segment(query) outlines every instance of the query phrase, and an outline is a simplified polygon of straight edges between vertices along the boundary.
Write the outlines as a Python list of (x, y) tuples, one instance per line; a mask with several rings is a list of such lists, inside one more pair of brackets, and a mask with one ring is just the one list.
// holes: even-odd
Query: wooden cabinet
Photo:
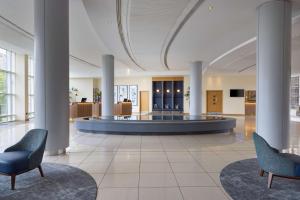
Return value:
[(122, 102), (120, 103), (114, 104), (114, 115), (131, 115), (132, 113), (132, 103), (130, 102)]
[(255, 116), (256, 114), (256, 91), (254, 90), (249, 90), (245, 92), (246, 96), (245, 94), (245, 115), (250, 116)]
[[(101, 103), (94, 103), (90, 102), (92, 103), (72, 103), (70, 106), (70, 118), (75, 119), (73, 118), (88, 117), (97, 117), (101, 116), (102, 112)], [(130, 102), (120, 102), (122, 103), (114, 104), (114, 115), (131, 115), (132, 113), (132, 103)]]
[(87, 117), (93, 116), (92, 115), (92, 107), (93, 103), (72, 103), (70, 106), (70, 118)]

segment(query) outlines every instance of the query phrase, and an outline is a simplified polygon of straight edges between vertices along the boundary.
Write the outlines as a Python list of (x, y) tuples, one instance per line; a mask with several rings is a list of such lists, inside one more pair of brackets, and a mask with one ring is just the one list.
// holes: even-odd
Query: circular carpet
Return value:
[(278, 177), (273, 178), (272, 188), (270, 189), (267, 188), (267, 182), (268, 176), (266, 172), (263, 177), (259, 177), (259, 167), (256, 159), (248, 159), (235, 162), (230, 164), (223, 169), (220, 175), (220, 180), (226, 192), (230, 195), (232, 199), (237, 200), (252, 200), (256, 199), (265, 200), (299, 200), (300, 196), (300, 180), (287, 179)]
[(66, 165), (50, 163), (43, 163), (42, 166), (44, 173), (45, 177), (44, 178), (40, 176), (38, 169), (35, 169), (31, 171), (17, 176), (16, 179), (16, 190), (10, 190), (10, 177), (6, 176), (0, 175), (0, 199), (11, 200), (79, 200), (95, 200), (97, 195), (97, 187), (96, 183), (92, 177), (87, 173), (77, 168)]

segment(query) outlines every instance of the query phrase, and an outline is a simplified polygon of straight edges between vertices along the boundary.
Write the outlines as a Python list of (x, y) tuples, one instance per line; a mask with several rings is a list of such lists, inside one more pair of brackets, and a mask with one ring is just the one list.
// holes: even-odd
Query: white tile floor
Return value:
[[(65, 155), (45, 157), (43, 161), (67, 164), (83, 169), (92, 175), (97, 183), (99, 187), (97, 200), (216, 200), (226, 200), (230, 199), (220, 185), (219, 174), (223, 167), (232, 162), (237, 160), (255, 157), (255, 153), (253, 143), (251, 139), (251, 133), (255, 129), (254, 118), (246, 119), (239, 116), (237, 127), (234, 133), (194, 135), (158, 136), (151, 136), (91, 134), (77, 132), (70, 123), (70, 147)], [(33, 127), (33, 123), (21, 124), (12, 123), (7, 125), (0, 125), (0, 150), (3, 150), (20, 139), (28, 129)], [(293, 147), (298, 143), (293, 142)], [(299, 138), (297, 134), (297, 142)]]

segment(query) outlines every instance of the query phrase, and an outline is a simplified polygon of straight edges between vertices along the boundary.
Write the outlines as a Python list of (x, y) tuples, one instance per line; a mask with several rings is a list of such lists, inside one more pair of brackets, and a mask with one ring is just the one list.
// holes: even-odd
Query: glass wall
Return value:
[(28, 117), (29, 119), (34, 117), (34, 74), (35, 74), (33, 61), (32, 57), (29, 57), (28, 64)]
[(291, 108), (293, 109), (297, 109), (299, 106), (299, 76), (293, 76), (291, 79), (291, 95), (290, 93), (291, 99)]
[(16, 117), (15, 114), (15, 66), (16, 60), (15, 53), (12, 52), (7, 50), (3, 49), (0, 48), (0, 122), (3, 122), (14, 121)]

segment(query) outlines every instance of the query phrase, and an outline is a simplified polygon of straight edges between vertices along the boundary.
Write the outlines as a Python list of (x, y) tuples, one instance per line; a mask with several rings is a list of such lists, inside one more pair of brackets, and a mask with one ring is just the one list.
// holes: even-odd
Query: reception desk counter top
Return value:
[(228, 132), (233, 130), (236, 126), (236, 119), (232, 118), (217, 117), (209, 116), (200, 116), (170, 115), (165, 116), (159, 115), (137, 115), (135, 116), (117, 116), (105, 118), (80, 118), (75, 121), (76, 127), (79, 130), (85, 132), (90, 132), (97, 133), (95, 132), (106, 133), (113, 133), (136, 134), (147, 133), (151, 134), (156, 133), (178, 134), (193, 133), (215, 133)]

